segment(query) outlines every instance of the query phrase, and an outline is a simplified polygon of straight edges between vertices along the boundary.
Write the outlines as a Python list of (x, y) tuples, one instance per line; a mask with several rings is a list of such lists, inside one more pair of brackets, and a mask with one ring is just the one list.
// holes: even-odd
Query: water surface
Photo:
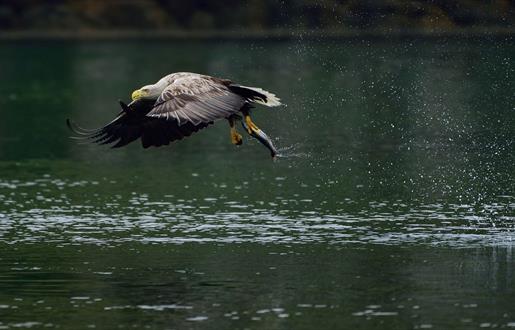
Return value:
[[(436, 40), (296, 42), (3, 42), (0, 54), (0, 115), (0, 328), (147, 328), (156, 329), (221, 328), (302, 329), (368, 328), (395, 329), (515, 327), (514, 299), (515, 138), (513, 44), (508, 40)], [(240, 148), (230, 144), (228, 125), (223, 122), (169, 147), (144, 150), (136, 142), (121, 150), (78, 144), (69, 139), (64, 119), (71, 117), (84, 126), (95, 127), (109, 121), (117, 111), (117, 99), (127, 100), (132, 90), (174, 71), (195, 71), (233, 79), (239, 83), (264, 87), (280, 96), (288, 107), (255, 110), (255, 122), (273, 137), (282, 154), (274, 163), (260, 144), (247, 138)]]

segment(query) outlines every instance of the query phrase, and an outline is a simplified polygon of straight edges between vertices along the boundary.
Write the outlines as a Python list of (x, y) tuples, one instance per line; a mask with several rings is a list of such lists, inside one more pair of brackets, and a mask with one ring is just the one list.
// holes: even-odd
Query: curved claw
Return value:
[(243, 142), (242, 136), (235, 130), (231, 129), (231, 140), (232, 144), (237, 145), (241, 145)]
[(250, 135), (255, 138), (267, 148), (270, 150), (271, 156), (274, 159), (277, 154), (277, 150), (273, 144), (270, 138), (260, 129), (253, 129), (247, 125), (245, 121), (241, 121), (243, 127), (249, 134)]

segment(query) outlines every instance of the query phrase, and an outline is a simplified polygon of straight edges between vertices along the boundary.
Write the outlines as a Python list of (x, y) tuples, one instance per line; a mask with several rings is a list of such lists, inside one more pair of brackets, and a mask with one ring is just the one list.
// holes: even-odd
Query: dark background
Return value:
[(0, 0), (0, 31), (36, 30), (41, 31), (63, 30), (74, 31), (131, 30), (201, 31), (242, 31), (302, 30), (358, 31), (367, 30), (382, 32), (397, 31), (421, 31), (426, 32), (439, 31), (472, 30), (477, 29), (489, 31), (512, 29), (515, 21), (515, 2), (507, 0), (480, 1), (476, 0), (437, 0), (433, 1), (377, 0), (349, 0), (345, 1), (331, 0), (308, 1), (304, 0), (251, 0), (247, 1), (231, 0), (218, 1), (198, 0), (179, 1), (167, 0), (112, 0), (108, 1), (82, 0)]

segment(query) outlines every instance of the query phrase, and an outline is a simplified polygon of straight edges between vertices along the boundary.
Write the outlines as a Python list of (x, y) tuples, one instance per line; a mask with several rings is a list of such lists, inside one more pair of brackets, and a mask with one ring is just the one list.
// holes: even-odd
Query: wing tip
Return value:
[(124, 112), (128, 114), (130, 110), (129, 104), (128, 106), (126, 103), (119, 99), (118, 101), (121, 108), (123, 112)]
[(69, 118), (66, 119), (66, 124), (70, 131), (78, 135), (84, 135), (88, 132), (86, 130), (82, 129), (75, 123)]
[(71, 120), (72, 119), (66, 118), (66, 124), (69, 129), (73, 131)]

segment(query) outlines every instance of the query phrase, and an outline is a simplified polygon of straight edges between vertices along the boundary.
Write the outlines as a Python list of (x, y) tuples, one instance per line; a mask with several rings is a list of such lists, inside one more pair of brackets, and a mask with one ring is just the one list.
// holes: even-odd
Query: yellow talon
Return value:
[(250, 118), (250, 116), (245, 116), (245, 121), (247, 125), (245, 126), (247, 126), (247, 130), (249, 134), (253, 134), (252, 133), (251, 125), (253, 124)]
[(253, 130), (255, 132), (259, 132), (260, 129), (253, 123), (250, 117), (251, 116), (247, 116), (249, 115), (245, 116), (245, 120), (247, 125), (247, 130), (249, 134), (252, 134)]
[(231, 140), (232, 144), (237, 145), (241, 145), (243, 140), (241, 135), (238, 133), (234, 127), (231, 127)]

